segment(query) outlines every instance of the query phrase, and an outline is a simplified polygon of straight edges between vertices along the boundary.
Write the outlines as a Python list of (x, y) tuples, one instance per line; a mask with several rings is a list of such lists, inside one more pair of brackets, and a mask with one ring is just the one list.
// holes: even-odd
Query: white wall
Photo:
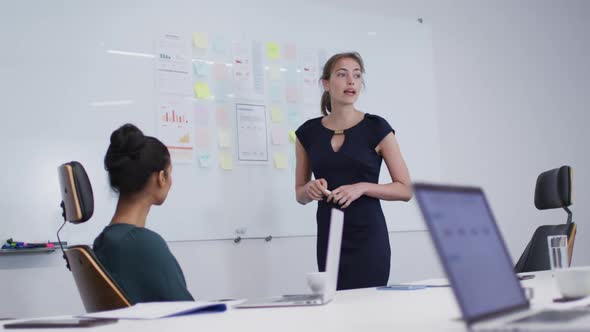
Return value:
[[(487, 193), (512, 255), (517, 258), (537, 225), (565, 221), (563, 211), (537, 211), (532, 204), (535, 179), (539, 172), (565, 164), (574, 166), (574, 217), (579, 226), (574, 259), (575, 265), (590, 265), (588, 233), (586, 225), (590, 212), (585, 204), (590, 198), (589, 179), (590, 159), (586, 154), (586, 143), (590, 141), (585, 130), (590, 118), (586, 109), (590, 99), (590, 47), (586, 32), (590, 30), (590, 22), (584, 18), (590, 14), (590, 1), (452, 1), (438, 2), (386, 0), (318, 0), (317, 2), (410, 19), (421, 17), (433, 27), (434, 65), (437, 84), (437, 107), (441, 137), (442, 175), (446, 182), (482, 185)], [(191, 292), (198, 298), (258, 296), (304, 290), (304, 273), (315, 269), (315, 238), (274, 239), (270, 244), (260, 240), (247, 240), (237, 245), (230, 241), (182, 242), (169, 244), (184, 270)], [(76, 313), (83, 310), (71, 277), (67, 272), (59, 254), (0, 257), (0, 292), (5, 300), (0, 303), (1, 316), (27, 316)], [(426, 232), (391, 233), (392, 253), (392, 282), (440, 276), (441, 272)]]
[[(183, 269), (190, 292), (198, 299), (240, 298), (265, 296), (306, 291), (305, 273), (317, 270), (315, 259), (315, 237), (299, 237), (297, 238), (278, 238), (268, 242), (261, 240), (244, 240), (237, 244), (227, 241), (174, 242), (169, 245)], [(66, 268), (60, 251), (48, 254), (9, 255), (0, 257), (0, 293), (5, 301), (0, 301), (0, 317), (16, 317), (83, 313), (84, 309), (71, 274)], [(391, 233), (392, 255), (392, 281), (404, 281), (427, 278), (438, 274), (438, 265), (427, 232), (417, 232)], [(74, 224), (65, 227), (76, 227)]]

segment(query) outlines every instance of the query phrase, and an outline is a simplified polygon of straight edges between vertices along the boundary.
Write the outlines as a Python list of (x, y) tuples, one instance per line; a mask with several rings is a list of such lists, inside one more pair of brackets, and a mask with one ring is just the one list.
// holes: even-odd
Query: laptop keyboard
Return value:
[(590, 314), (590, 311), (581, 309), (574, 310), (545, 310), (530, 316), (524, 317), (511, 322), (512, 323), (541, 323), (560, 322), (564, 323), (572, 321), (579, 318)]

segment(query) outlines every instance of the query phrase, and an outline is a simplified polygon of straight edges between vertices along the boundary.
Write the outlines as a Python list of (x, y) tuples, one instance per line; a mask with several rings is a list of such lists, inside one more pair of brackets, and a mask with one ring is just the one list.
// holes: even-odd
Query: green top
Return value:
[(106, 227), (100, 235), (95, 239), (93, 247), (95, 254), (106, 269), (132, 303), (162, 301), (192, 301), (193, 298), (187, 289), (185, 279), (181, 268), (162, 237), (158, 234), (148, 229), (128, 224), (113, 224)]

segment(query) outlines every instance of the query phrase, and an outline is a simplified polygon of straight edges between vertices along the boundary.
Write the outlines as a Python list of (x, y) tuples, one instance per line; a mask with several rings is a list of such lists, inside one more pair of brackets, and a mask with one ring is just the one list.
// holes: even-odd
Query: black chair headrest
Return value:
[(535, 197), (534, 201), (536, 208), (540, 210), (566, 207), (572, 205), (572, 168), (569, 166), (562, 166), (562, 167), (554, 169), (541, 173), (538, 177), (535, 189)]
[(74, 161), (63, 164), (58, 167), (58, 172), (61, 192), (64, 210), (64, 216), (65, 220), (76, 224), (85, 222), (92, 217), (94, 208), (93, 191), (87, 174), (82, 165), (78, 161)]

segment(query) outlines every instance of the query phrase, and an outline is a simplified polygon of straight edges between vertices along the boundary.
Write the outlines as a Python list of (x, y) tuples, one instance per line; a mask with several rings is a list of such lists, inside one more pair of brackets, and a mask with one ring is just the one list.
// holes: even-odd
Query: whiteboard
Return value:
[[(166, 35), (176, 36), (189, 50), (192, 63), (208, 57), (215, 41), (258, 43), (265, 58), (268, 44), (278, 45), (281, 57), (263, 65), (276, 63), (285, 69), (286, 45), (294, 46), (297, 59), (288, 69), (301, 69), (300, 57), (305, 49), (316, 53), (321, 61), (335, 52), (355, 50), (363, 56), (366, 66), (366, 86), (357, 105), (360, 110), (385, 117), (395, 130), (413, 180), (436, 180), (440, 178), (440, 148), (435, 106), (435, 95), (430, 26), (414, 21), (367, 15), (342, 9), (301, 2), (270, 4), (266, 1), (250, 1), (247, 8), (238, 1), (144, 1), (135, 5), (108, 0), (95, 3), (68, 1), (33, 1), (6, 3), (2, 13), (0, 34), (4, 44), (0, 57), (3, 125), (0, 134), (6, 144), (4, 149), (2, 209), (5, 218), (0, 235), (26, 241), (54, 240), (56, 231), (62, 221), (56, 168), (63, 162), (78, 160), (85, 166), (94, 188), (95, 215), (86, 225), (65, 227), (62, 238), (71, 243), (90, 243), (112, 217), (117, 197), (110, 190), (103, 160), (111, 132), (123, 123), (132, 122), (149, 135), (161, 135), (160, 120), (161, 93), (156, 72), (159, 40)], [(266, 89), (262, 97), (243, 96), (226, 99), (230, 148), (219, 147), (216, 99), (199, 100), (194, 94), (182, 97), (191, 104), (188, 116), (195, 121), (196, 104), (209, 103), (207, 129), (210, 166), (201, 168), (198, 149), (194, 146), (193, 159), (173, 163), (173, 186), (165, 205), (151, 209), (147, 226), (171, 241), (250, 237), (314, 235), (316, 231), (315, 204), (301, 205), (295, 201), (294, 180), (294, 144), (288, 140), (279, 145), (273, 144), (271, 132), (267, 138), (268, 162), (244, 163), (238, 160), (235, 103), (250, 103), (265, 107), (268, 130), (274, 125), (272, 110), (274, 102)], [(425, 230), (415, 203), (382, 202), (390, 231)], [(318, 103), (306, 103), (300, 91), (296, 105), (281, 101), (284, 131), (297, 128), (286, 120), (291, 107), (302, 112), (301, 122), (312, 116), (320, 116)], [(204, 50), (194, 46), (194, 32), (207, 36), (209, 45)], [(231, 170), (222, 169), (219, 159), (222, 152), (232, 157)], [(188, 88), (189, 94), (197, 81), (193, 67)], [(387, 170), (383, 165), (380, 182), (390, 181)], [(283, 155), (282, 168), (276, 168), (275, 154)], [(268, 83), (269, 71), (266, 67), (264, 82)], [(211, 84), (211, 95), (217, 93)]]

